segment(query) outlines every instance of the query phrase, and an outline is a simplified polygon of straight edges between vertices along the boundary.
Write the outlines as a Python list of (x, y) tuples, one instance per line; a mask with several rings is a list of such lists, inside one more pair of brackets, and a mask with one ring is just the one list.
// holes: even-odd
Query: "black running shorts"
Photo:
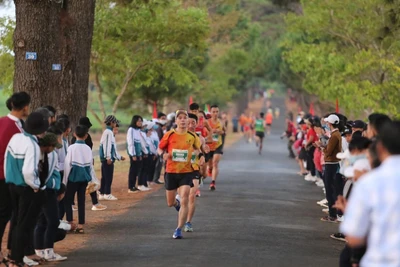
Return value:
[(223, 145), (220, 145), (215, 151), (211, 151), (206, 155), (208, 155), (208, 159), (212, 159), (214, 155), (214, 154), (218, 154), (223, 155)]
[(166, 190), (175, 190), (182, 186), (190, 186), (192, 182), (193, 176), (193, 172), (188, 172), (190, 173), (166, 173), (165, 178), (165, 186)]
[(265, 137), (265, 133), (263, 132), (258, 132), (257, 130), (256, 135), (256, 136), (260, 138), (261, 139), (263, 139)]

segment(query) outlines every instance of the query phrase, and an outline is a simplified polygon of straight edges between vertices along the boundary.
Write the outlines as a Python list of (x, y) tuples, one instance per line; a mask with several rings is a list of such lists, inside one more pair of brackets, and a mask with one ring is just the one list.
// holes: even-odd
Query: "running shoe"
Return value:
[(181, 199), (179, 195), (176, 195), (175, 199), (177, 203), (177, 206), (176, 204), (175, 208), (179, 213), (180, 207), (180, 201)]
[(178, 228), (174, 231), (173, 238), (176, 239), (181, 239), (183, 238), (182, 233), (180, 228)]
[(210, 188), (208, 188), (212, 191), (215, 191), (216, 190), (215, 181), (212, 181), (210, 185)]
[(104, 200), (104, 195), (102, 194), (98, 194), (98, 200)]
[(185, 223), (184, 228), (184, 232), (193, 232), (192, 224), (190, 222), (186, 222), (188, 223)]
[(143, 185), (139, 186), (138, 185), (138, 189), (143, 192), (151, 190), (151, 188), (149, 188)]
[(331, 238), (337, 240), (345, 242), (347, 242), (345, 238), (345, 235), (344, 235), (340, 233), (337, 233), (330, 235)]
[(197, 190), (195, 194), (197, 196), (195, 197), (200, 197), (201, 195), (201, 194), (200, 190)]

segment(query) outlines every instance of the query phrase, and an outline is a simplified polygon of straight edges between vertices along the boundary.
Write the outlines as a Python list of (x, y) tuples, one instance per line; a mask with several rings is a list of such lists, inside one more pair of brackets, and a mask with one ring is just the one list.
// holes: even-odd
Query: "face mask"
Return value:
[(361, 159), (365, 159), (367, 158), (365, 154), (361, 154), (359, 155), (354, 155), (350, 156), (348, 160), (350, 165), (353, 165), (357, 160)]
[(159, 127), (159, 125), (155, 125), (154, 124), (153, 129), (158, 129)]

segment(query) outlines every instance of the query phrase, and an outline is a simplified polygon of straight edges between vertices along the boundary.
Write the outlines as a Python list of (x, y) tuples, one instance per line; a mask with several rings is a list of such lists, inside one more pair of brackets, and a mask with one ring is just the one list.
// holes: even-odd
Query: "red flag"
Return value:
[(189, 100), (189, 104), (190, 106), (193, 102), (193, 100), (192, 96), (190, 96)]
[(313, 103), (310, 103), (309, 113), (313, 116), (315, 116), (315, 111), (314, 110)]
[(157, 119), (158, 118), (157, 107), (157, 103), (155, 102), (153, 102), (153, 119)]
[(336, 113), (339, 113), (339, 102), (337, 97), (336, 102)]

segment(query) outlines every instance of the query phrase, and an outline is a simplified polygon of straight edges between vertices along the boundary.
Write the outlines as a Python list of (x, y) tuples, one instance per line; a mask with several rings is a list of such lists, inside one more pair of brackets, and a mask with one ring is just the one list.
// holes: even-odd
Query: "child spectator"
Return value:
[[(108, 207), (104, 205), (103, 205), (98, 202), (98, 199), (97, 192), (92, 192), (90, 194), (92, 202), (92, 211), (101, 211), (106, 209)], [(89, 118), (87, 117), (83, 117), (79, 119), (79, 121), (78, 125), (82, 125), (87, 127), (89, 131), (92, 126), (92, 125)], [(90, 133), (89, 134), (88, 132), (87, 137), (85, 140), (85, 144), (90, 147), (91, 151), (93, 148), (93, 142)], [(71, 140), (71, 144), (73, 144), (76, 142), (76, 138), (74, 136)]]
[(93, 167), (93, 157), (91, 149), (85, 144), (85, 140), (87, 137), (88, 129), (86, 126), (78, 125), (75, 130), (74, 134), (77, 140), (75, 144), (71, 145), (68, 149), (66, 158), (65, 159), (65, 179), (67, 179), (67, 189), (65, 199), (65, 205), (67, 221), (73, 223), (73, 217), (72, 206), (75, 194), (77, 193), (78, 211), (78, 216), (79, 220), (77, 229), (75, 231), (78, 233), (84, 233), (83, 225), (85, 224), (85, 198), (86, 188), (89, 182), (96, 179)]
[(116, 147), (115, 140), (113, 132), (113, 128), (116, 127), (119, 122), (115, 116), (110, 115), (105, 118), (104, 123), (106, 124), (106, 128), (102, 135), (100, 143), (100, 151), (99, 149), (101, 164), (101, 174), (102, 172), (101, 186), (99, 198), (101, 199), (112, 201), (119, 200), (111, 194), (111, 187), (113, 179), (114, 168), (114, 164), (115, 160), (119, 160), (118, 155), (116, 151)]

